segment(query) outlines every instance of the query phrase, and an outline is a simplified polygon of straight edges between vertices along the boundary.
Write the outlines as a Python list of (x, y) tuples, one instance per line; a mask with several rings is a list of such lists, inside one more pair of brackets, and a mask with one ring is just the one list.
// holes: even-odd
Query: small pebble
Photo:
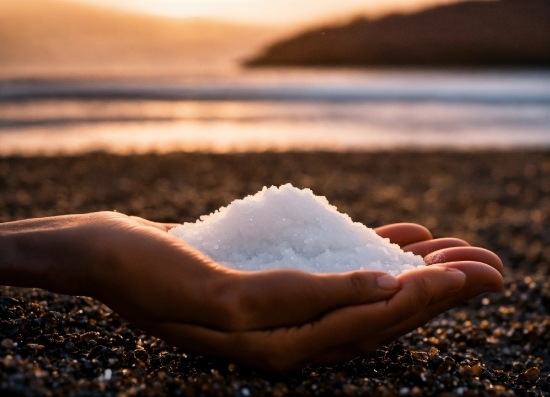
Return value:
[(14, 343), (12, 339), (6, 338), (5, 340), (4, 338), (0, 344), (2, 348), (10, 350), (14, 347)]
[(469, 376), (473, 375), (473, 373), (472, 368), (468, 365), (464, 365), (459, 367), (459, 374), (462, 376)]
[(530, 382), (533, 382), (539, 379), (540, 375), (540, 371), (539, 368), (535, 367), (532, 367), (528, 369), (524, 373), (526, 377)]
[(479, 377), (482, 373), (483, 370), (480, 364), (479, 363), (475, 363), (472, 367), (471, 365), (472, 374), (475, 376)]
[(439, 350), (437, 348), (433, 347), (431, 347), (428, 352), (429, 357), (433, 357), (439, 354)]

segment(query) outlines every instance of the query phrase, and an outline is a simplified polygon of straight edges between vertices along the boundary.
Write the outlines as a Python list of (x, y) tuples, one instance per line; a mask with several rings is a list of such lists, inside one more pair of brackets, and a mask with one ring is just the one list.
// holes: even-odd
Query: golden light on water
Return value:
[[(256, 102), (229, 100), (222, 101), (90, 100), (84, 101), (60, 100), (38, 101), (13, 104), (6, 104), (0, 107), (0, 119), (4, 124), (0, 139), (0, 155), (49, 155), (82, 153), (99, 150), (122, 154), (155, 152), (162, 153), (181, 150), (186, 151), (229, 152), (274, 150), (365, 150), (388, 149), (413, 146), (426, 149), (452, 147), (456, 149), (534, 145), (545, 137), (535, 131), (519, 137), (513, 127), (506, 130), (504, 126), (494, 131), (484, 128), (488, 116), (500, 120), (505, 112), (510, 113), (510, 109), (486, 106), (480, 110), (475, 104), (450, 107), (446, 104), (366, 103), (314, 103)], [(448, 135), (439, 133), (442, 123), (453, 125), (460, 134), (460, 142), (454, 142)]]

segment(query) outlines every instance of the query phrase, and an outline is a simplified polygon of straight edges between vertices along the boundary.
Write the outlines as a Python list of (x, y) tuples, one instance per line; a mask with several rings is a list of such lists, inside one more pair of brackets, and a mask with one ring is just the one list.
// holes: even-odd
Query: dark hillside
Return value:
[(271, 45), (259, 56), (246, 62), (247, 66), (540, 66), (550, 66), (550, 0), (501, 0), (497, 1), (470, 1), (437, 7), (408, 15), (394, 14), (375, 20), (359, 18), (344, 26), (328, 26), (309, 31)]

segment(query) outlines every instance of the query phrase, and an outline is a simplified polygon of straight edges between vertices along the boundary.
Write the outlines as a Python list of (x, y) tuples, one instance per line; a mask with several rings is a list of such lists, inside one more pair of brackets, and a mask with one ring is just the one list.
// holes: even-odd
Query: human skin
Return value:
[(496, 292), (502, 288), (502, 263), (496, 255), (482, 248), (470, 247), (465, 241), (451, 238), (434, 239), (427, 229), (415, 224), (394, 224), (375, 229), (378, 234), (401, 246), (404, 250), (423, 255), (428, 267), (407, 272), (395, 278), (381, 272), (359, 271), (337, 274), (312, 274), (292, 269), (246, 272), (227, 269), (166, 232), (175, 225), (158, 223), (113, 212), (94, 213), (34, 219), (0, 224), (0, 284), (24, 287), (37, 287), (64, 294), (91, 296), (103, 302), (136, 326), (188, 351), (225, 357), (235, 361), (277, 371), (299, 368), (309, 364), (319, 365), (340, 362), (371, 351), (423, 325), (437, 315), (484, 292)]

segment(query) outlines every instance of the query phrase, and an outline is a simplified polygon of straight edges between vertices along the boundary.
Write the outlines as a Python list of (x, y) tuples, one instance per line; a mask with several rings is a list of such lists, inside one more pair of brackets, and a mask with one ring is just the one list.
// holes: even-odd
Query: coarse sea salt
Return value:
[(209, 215), (201, 216), (197, 223), (183, 223), (168, 232), (205, 254), (213, 260), (228, 267), (244, 271), (263, 270), (275, 268), (294, 268), (314, 273), (331, 273), (358, 270), (372, 270), (383, 271), (394, 275), (425, 265), (422, 257), (402, 251), (400, 247), (377, 235), (374, 230), (352, 220), (348, 215), (341, 213), (323, 197), (314, 195), (310, 189), (299, 189), (288, 184), (278, 187), (264, 188), (256, 194), (233, 202)]

